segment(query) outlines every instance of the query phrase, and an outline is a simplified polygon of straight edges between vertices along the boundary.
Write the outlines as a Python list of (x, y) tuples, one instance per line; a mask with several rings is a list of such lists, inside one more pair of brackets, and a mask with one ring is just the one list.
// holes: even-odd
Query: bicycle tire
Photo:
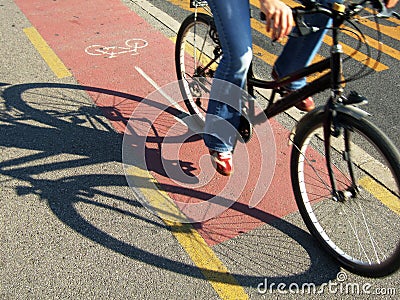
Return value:
[(212, 16), (202, 13), (193, 14), (186, 18), (182, 23), (177, 35), (175, 50), (175, 61), (177, 77), (179, 81), (180, 90), (183, 96), (184, 102), (190, 114), (196, 117), (196, 121), (202, 126), (204, 126), (206, 112), (208, 104), (209, 93), (216, 68), (219, 62), (219, 58), (222, 54), (219, 44), (217, 33)]
[[(332, 162), (337, 184), (349, 196), (350, 177), (349, 164), (354, 168), (353, 172), (360, 192), (335, 202), (331, 194), (331, 185), (327, 169), (322, 130), (326, 115), (322, 107), (305, 116), (299, 124), (294, 138), (291, 156), (291, 176), (294, 195), (301, 215), (309, 231), (328, 252), (346, 269), (356, 274), (368, 277), (382, 277), (393, 273), (400, 268), (400, 202), (399, 198), (400, 166), (400, 156), (397, 149), (385, 134), (372, 123), (364, 118), (359, 118), (339, 111), (335, 120), (343, 131), (338, 138), (330, 137), (333, 147), (330, 155)], [(350, 153), (344, 153), (340, 143), (347, 131), (353, 137), (356, 144), (351, 143), (351, 149)], [(352, 159), (351, 164), (348, 157)]]

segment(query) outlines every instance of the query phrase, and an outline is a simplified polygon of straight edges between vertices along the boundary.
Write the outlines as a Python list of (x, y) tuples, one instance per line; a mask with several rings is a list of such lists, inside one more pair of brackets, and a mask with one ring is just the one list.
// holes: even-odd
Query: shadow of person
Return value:
[[(179, 228), (169, 228), (158, 218), (143, 210), (137, 195), (132, 192), (127, 185), (125, 176), (122, 172), (121, 163), (122, 134), (115, 131), (103, 115), (114, 121), (128, 123), (130, 112), (119, 107), (107, 107), (102, 111), (94, 106), (88, 101), (86, 92), (114, 97), (124, 104), (142, 102), (142, 98), (136, 96), (105, 89), (69, 84), (47, 83), (30, 83), (10, 86), (5, 85), (1, 95), (4, 101), (4, 108), (0, 117), (0, 146), (7, 149), (8, 153), (0, 163), (0, 176), (10, 178), (18, 182), (15, 188), (17, 195), (34, 195), (47, 202), (50, 209), (59, 220), (79, 234), (117, 253), (153, 266), (190, 277), (203, 278), (202, 271), (212, 272), (215, 280), (222, 280), (219, 271), (203, 270), (162, 254), (155, 254), (137, 246), (131, 241), (119, 238), (111, 229), (105, 230), (89, 210), (85, 210), (85, 205), (95, 209), (97, 213), (123, 215), (157, 228), (179, 230)], [(269, 226), (270, 230), (277, 231), (303, 249), (309, 261), (298, 273), (281, 275), (272, 270), (268, 278), (273, 282), (295, 282), (300, 284), (306, 282), (321, 284), (335, 278), (339, 269), (338, 265), (323, 254), (308, 233), (291, 223), (256, 208), (250, 209), (245, 205), (238, 203), (229, 203), (230, 208), (241, 213), (247, 214)], [(238, 252), (255, 251), (265, 255), (259, 256), (257, 264), (267, 265), (270, 258), (260, 244), (247, 245), (243, 243), (239, 245), (242, 251), (235, 245), (224, 244), (219, 250), (221, 255), (227, 255)], [(212, 197), (206, 193), (172, 184), (162, 183), (156, 187), (167, 192), (180, 193), (200, 200)], [(254, 271), (254, 273), (238, 272), (232, 273), (242, 286), (253, 287), (264, 280), (265, 276)], [(148, 103), (174, 116), (180, 116), (182, 112), (172, 107), (168, 108), (148, 98)], [(193, 167), (190, 162), (175, 162), (174, 167), (182, 169), (192, 177)], [(277, 247), (274, 256), (286, 256), (285, 260), (295, 264), (301, 259), (297, 256), (289, 257)], [(145, 137), (148, 141), (157, 143), (166, 142), (162, 134)], [(162, 164), (153, 163), (151, 171), (166, 176)], [(159, 153), (156, 147), (148, 153), (150, 161), (159, 160)], [(266, 235), (263, 240), (273, 243), (280, 243)], [(149, 180), (148, 178), (139, 178), (138, 182)], [(263, 231), (258, 231), (256, 235), (264, 235)], [(201, 229), (201, 223), (194, 226)], [(189, 143), (199, 139), (195, 137)]]

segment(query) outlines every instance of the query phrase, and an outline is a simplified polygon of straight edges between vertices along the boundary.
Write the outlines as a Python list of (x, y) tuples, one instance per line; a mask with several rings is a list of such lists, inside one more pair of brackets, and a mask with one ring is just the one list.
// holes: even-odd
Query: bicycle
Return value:
[[(370, 277), (382, 277), (396, 272), (400, 267), (400, 187), (400, 154), (389, 138), (368, 119), (369, 114), (358, 107), (366, 102), (366, 98), (353, 91), (344, 97), (344, 84), (361, 76), (342, 80), (343, 60), (339, 34), (344, 23), (349, 24), (363, 38), (362, 31), (351, 21), (370, 4), (378, 12), (377, 17), (399, 16), (393, 11), (388, 11), (380, 0), (364, 0), (357, 4), (334, 4), (332, 8), (323, 7), (311, 1), (302, 6), (293, 8), (293, 14), (300, 34), (307, 34), (316, 29), (306, 24), (303, 18), (306, 14), (322, 13), (333, 18), (331, 55), (319, 62), (314, 63), (283, 78), (275, 80), (256, 79), (251, 65), (247, 78), (247, 89), (249, 96), (244, 99), (241, 123), (238, 130), (244, 142), (249, 142), (252, 132), (252, 126), (280, 114), (304, 99), (329, 89), (332, 93), (324, 106), (318, 107), (301, 118), (291, 133), (290, 139), (292, 146), (290, 165), (292, 186), (299, 211), (308, 229), (326, 251), (336, 259), (345, 269), (360, 275)], [(175, 54), (176, 70), (185, 104), (189, 112), (203, 126), (207, 105), (207, 98), (214, 74), (222, 53), (212, 15), (203, 1), (194, 0), (192, 5), (197, 9), (182, 22), (177, 35)], [(292, 81), (318, 73), (324, 74), (309, 82), (304, 88), (288, 94), (283, 92), (283, 87)], [(255, 113), (255, 88), (272, 91), (261, 114)], [(200, 6), (206, 12), (198, 12)]]

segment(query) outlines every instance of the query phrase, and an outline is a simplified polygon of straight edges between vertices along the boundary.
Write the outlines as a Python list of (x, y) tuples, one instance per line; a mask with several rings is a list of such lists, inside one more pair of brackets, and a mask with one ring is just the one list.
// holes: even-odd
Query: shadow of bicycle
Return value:
[[(6, 186), (8, 181), (18, 182), (17, 186), (9, 186), (18, 196), (33, 195), (38, 199), (45, 202), (58, 219), (79, 234), (113, 251), (131, 259), (153, 266), (190, 277), (203, 278), (201, 271), (196, 267), (147, 250), (132, 241), (132, 236), (121, 236), (118, 225), (108, 227), (98, 223), (97, 214), (110, 214), (131, 219), (157, 230), (169, 230), (162, 221), (144, 209), (137, 197), (129, 188), (121, 166), (122, 131), (118, 132), (108, 124), (118, 123), (126, 125), (131, 117), (131, 104), (143, 101), (141, 97), (100, 88), (68, 84), (46, 83), (29, 83), (16, 85), (3, 85), (1, 96), (5, 102), (0, 117), (0, 146), (5, 154), (0, 164), (0, 174), (4, 179), (2, 184)], [(213, 247), (217, 253), (233, 271), (235, 277), (242, 286), (255, 288), (267, 278), (270, 283), (314, 283), (318, 285), (336, 278), (340, 267), (322, 252), (307, 232), (290, 222), (257, 208), (250, 209), (242, 203), (229, 204), (232, 211), (250, 216), (256, 223), (261, 221), (264, 225), (244, 235)], [(145, 139), (157, 146), (146, 150), (149, 155), (147, 162), (151, 171), (163, 176), (167, 176), (160, 158), (160, 151), (157, 147), (164, 139), (162, 131)], [(202, 200), (213, 197), (202, 192), (167, 183), (159, 183), (158, 188), (167, 192), (179, 194)], [(196, 228), (211, 239), (219, 233), (224, 224), (224, 220), (217, 225), (194, 224)], [(157, 102), (147, 98), (148, 103), (174, 116), (178, 116), (183, 113), (172, 106), (166, 108)], [(190, 176), (194, 170), (191, 161), (183, 161), (170, 167), (181, 168)], [(101, 105), (102, 97), (113, 97), (114, 105)], [(222, 278), (218, 271), (210, 271), (215, 279)], [(89, 102), (88, 94), (93, 98), (100, 109)], [(235, 231), (240, 232), (243, 224), (237, 223)], [(197, 141), (200, 137), (193, 137), (188, 143)], [(149, 179), (138, 178), (137, 182)], [(227, 225), (233, 219), (226, 219)]]

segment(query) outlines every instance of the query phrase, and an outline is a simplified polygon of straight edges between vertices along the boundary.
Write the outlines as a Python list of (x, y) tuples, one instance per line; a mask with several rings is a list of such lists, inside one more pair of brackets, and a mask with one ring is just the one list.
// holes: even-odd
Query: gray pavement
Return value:
[[(1, 194), (0, 213), (0, 299), (219, 299), (218, 295), (162, 221), (140, 205), (139, 192), (131, 190), (125, 179), (121, 159), (122, 136), (116, 132), (82, 87), (73, 78), (57, 79), (49, 69), (21, 30), (31, 25), (11, 0), (0, 0), (0, 32), (1, 36), (0, 55), (0, 188)], [(282, 220), (256, 210), (249, 211), (239, 205), (233, 209), (254, 214), (254, 218), (265, 218), (270, 220), (265, 226), (213, 247), (214, 251), (243, 287), (251, 299), (267, 299), (271, 298), (298, 299), (295, 285), (314, 284), (320, 293), (304, 293), (308, 298), (397, 299), (389, 293), (399, 292), (400, 273), (384, 279), (366, 279), (341, 271), (338, 265), (324, 254), (307, 232), (299, 216), (295, 213)], [(337, 273), (347, 275), (346, 283), (353, 283), (360, 287), (370, 284), (372, 294), (347, 292), (337, 279)], [(293, 292), (263, 289), (272, 285), (292, 285)], [(157, 24), (137, 6), (127, 3), (135, 11)], [(327, 289), (332, 282), (332, 290)]]
[(12, 1), (1, 1), (0, 30), (2, 42), (0, 48), (1, 99), (0, 108), (0, 154), (1, 214), (0, 231), (1, 235), (0, 250), (1, 256), (0, 299), (135, 299), (216, 298), (215, 292), (202, 276), (162, 221), (140, 205), (135, 195), (126, 182), (121, 163), (122, 136), (116, 133), (82, 88), (71, 78), (60, 80), (51, 72), (24, 34), (22, 29), (31, 26)]

